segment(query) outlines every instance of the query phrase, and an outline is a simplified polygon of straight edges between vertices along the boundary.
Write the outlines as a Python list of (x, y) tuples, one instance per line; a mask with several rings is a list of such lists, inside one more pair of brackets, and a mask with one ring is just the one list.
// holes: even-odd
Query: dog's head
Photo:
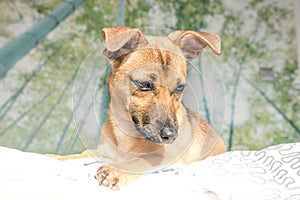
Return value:
[(161, 143), (172, 143), (178, 135), (178, 129), (180, 125), (182, 116), (182, 108), (181, 103), (184, 89), (186, 85), (186, 81), (187, 61), (190, 61), (200, 55), (204, 48), (208, 46), (218, 55), (221, 53), (220, 40), (218, 36), (212, 33), (189, 31), (177, 31), (172, 33), (165, 37), (146, 36), (141, 30), (122, 26), (111, 28), (105, 28), (101, 31), (105, 47), (104, 54), (110, 62), (112, 68), (111, 73), (108, 79), (110, 94), (117, 93), (118, 95), (117, 101), (118, 101), (117, 107), (127, 113), (126, 117), (119, 117), (126, 121), (131, 120), (125, 126), (133, 126), (138, 134), (154, 142)]

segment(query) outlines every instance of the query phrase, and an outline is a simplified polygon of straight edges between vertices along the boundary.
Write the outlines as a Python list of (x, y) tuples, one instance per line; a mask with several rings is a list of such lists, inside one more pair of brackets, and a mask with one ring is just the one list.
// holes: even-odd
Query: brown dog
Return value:
[(108, 118), (102, 128), (102, 133), (99, 147), (96, 154), (102, 157), (106, 157), (112, 160), (111, 164), (100, 167), (97, 172), (98, 179), (100, 184), (116, 189), (127, 185), (137, 178), (139, 174), (157, 169), (171, 163), (179, 163), (188, 164), (226, 151), (224, 143), (210, 125), (199, 116), (182, 105), (182, 95), (186, 84), (187, 62), (200, 55), (204, 48), (208, 45), (218, 56), (221, 52), (220, 38), (216, 35), (211, 33), (190, 31), (177, 31), (170, 34), (166, 37), (147, 36), (138, 29), (122, 26), (111, 28), (103, 28), (102, 35), (105, 47), (104, 53), (111, 65), (111, 73), (107, 80), (111, 98), (109, 107)]

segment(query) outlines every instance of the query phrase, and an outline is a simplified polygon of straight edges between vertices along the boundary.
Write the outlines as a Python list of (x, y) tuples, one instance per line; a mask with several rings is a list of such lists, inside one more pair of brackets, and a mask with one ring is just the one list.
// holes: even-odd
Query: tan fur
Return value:
[[(181, 84), (185, 84), (187, 65), (187, 61), (199, 56), (205, 46), (209, 46), (217, 55), (221, 53), (219, 37), (215, 34), (190, 31), (177, 31), (166, 37), (145, 36), (140, 30), (122, 26), (120, 27), (102, 29), (102, 35), (106, 48), (104, 54), (110, 62), (112, 69), (107, 81), (109, 87), (111, 99), (109, 107), (108, 118), (103, 126), (99, 146), (95, 154), (108, 158), (114, 161), (111, 165), (100, 167), (97, 172), (99, 183), (114, 189), (126, 186), (137, 178), (138, 174), (172, 163), (188, 164), (226, 151), (225, 145), (219, 136), (208, 123), (192, 111), (184, 107), (181, 102), (183, 93), (172, 92)], [(155, 117), (171, 121), (174, 127), (178, 127), (178, 136), (172, 144), (153, 142), (143, 137), (132, 121), (131, 116), (137, 118), (138, 126), (145, 127), (143, 123)], [(154, 91), (146, 92), (136, 89), (135, 80), (147, 80), (153, 78), (155, 85)]]

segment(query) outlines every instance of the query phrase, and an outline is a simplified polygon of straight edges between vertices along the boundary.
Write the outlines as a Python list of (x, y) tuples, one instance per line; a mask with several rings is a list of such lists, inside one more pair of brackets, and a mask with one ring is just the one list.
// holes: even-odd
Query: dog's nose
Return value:
[(161, 132), (160, 135), (161, 138), (164, 143), (173, 143), (176, 138), (177, 138), (178, 134), (177, 128), (165, 127), (164, 127)]

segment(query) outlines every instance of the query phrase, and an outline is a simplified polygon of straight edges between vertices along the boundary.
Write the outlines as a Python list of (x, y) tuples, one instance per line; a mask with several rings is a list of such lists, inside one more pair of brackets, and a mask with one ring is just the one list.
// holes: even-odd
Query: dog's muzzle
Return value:
[(154, 123), (150, 123), (145, 125), (141, 127), (139, 120), (135, 117), (133, 117), (132, 120), (134, 123), (138, 131), (147, 139), (148, 139), (153, 142), (158, 143), (163, 143), (170, 144), (174, 142), (178, 135), (178, 128), (177, 123), (171, 123), (170, 121), (166, 123), (165, 121), (157, 121)]
[(178, 133), (177, 128), (172, 128), (166, 127), (162, 129), (160, 133), (153, 137), (146, 138), (154, 142), (159, 143), (165, 143), (170, 144), (174, 142), (178, 135)]

